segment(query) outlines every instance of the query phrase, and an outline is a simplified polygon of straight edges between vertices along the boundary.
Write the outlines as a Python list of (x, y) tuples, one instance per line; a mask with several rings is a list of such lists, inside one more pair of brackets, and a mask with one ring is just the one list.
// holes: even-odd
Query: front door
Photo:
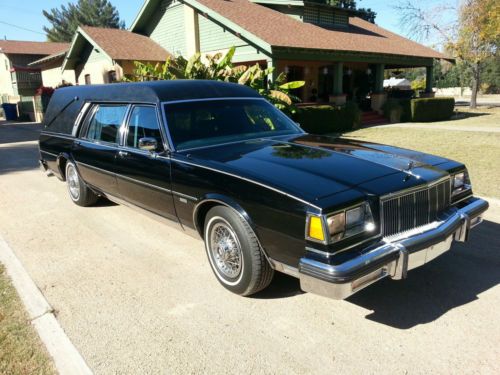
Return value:
[[(136, 105), (131, 109), (121, 146), (118, 152), (116, 162), (117, 183), (121, 198), (149, 211), (177, 221), (171, 190), (170, 159), (160, 155), (165, 151), (158, 119), (156, 107), (151, 105)], [(155, 138), (159, 148), (153, 151), (139, 149), (139, 141), (143, 138)]]
[(115, 161), (121, 136), (120, 129), (127, 113), (128, 105), (124, 104), (96, 104), (91, 110), (84, 127), (77, 141), (75, 141), (72, 152), (81, 176), (86, 183), (104, 192), (113, 195), (117, 195), (117, 184), (115, 174)]

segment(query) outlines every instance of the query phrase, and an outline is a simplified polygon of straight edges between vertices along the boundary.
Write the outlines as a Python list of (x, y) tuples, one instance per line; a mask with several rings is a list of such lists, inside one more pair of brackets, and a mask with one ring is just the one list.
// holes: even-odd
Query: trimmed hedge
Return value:
[(412, 122), (429, 122), (447, 120), (451, 118), (454, 112), (455, 102), (454, 98), (422, 98), (411, 100), (411, 106)]
[(382, 108), (385, 117), (390, 120), (392, 114), (396, 113), (400, 115), (400, 122), (429, 122), (447, 120), (453, 115), (455, 103), (453, 98), (430, 98), (408, 99), (399, 99), (389, 98)]
[(326, 105), (302, 107), (298, 108), (297, 112), (294, 116), (294, 120), (298, 122), (304, 131), (313, 134), (323, 134), (347, 131), (352, 129), (360, 124), (361, 118), (361, 112), (357, 104), (353, 102), (349, 102), (342, 106), (336, 106)]

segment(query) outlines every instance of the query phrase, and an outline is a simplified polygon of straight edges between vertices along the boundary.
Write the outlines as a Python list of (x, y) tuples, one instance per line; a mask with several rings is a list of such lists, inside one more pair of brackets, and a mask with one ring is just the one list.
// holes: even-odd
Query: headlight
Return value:
[(452, 186), (452, 197), (460, 194), (471, 189), (470, 180), (467, 171), (462, 171), (464, 172), (457, 173), (453, 175)]
[(307, 236), (309, 239), (325, 243), (338, 241), (351, 236), (365, 232), (373, 232), (376, 228), (371, 211), (370, 207), (368, 203), (364, 203), (358, 206), (338, 212), (326, 218), (326, 228), (328, 233), (324, 233), (324, 227), (320, 216), (309, 216), (308, 221)]

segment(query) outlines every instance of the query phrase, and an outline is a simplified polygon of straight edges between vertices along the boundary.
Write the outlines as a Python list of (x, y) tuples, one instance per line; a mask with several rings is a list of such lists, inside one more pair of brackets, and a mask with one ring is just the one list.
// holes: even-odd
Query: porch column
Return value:
[(426, 88), (425, 92), (428, 94), (433, 92), (433, 85), (434, 71), (434, 67), (432, 66), (427, 66), (426, 69)]
[(267, 67), (268, 68), (274, 67), (274, 71), (272, 73), (268, 74), (267, 79), (268, 83), (270, 83), (274, 82), (277, 77), (277, 61), (271, 58), (266, 59)]
[(333, 94), (330, 98), (330, 102), (337, 105), (341, 105), (345, 104), (346, 100), (346, 96), (343, 92), (343, 62), (338, 62), (333, 65)]
[(375, 65), (375, 86), (374, 91), (371, 95), (371, 107), (374, 111), (381, 112), (381, 109), (384, 104), (386, 100), (386, 94), (384, 93), (384, 89), (383, 85), (385, 65), (382, 63)]
[(385, 65), (383, 64), (376, 64), (375, 71), (375, 93), (379, 94), (383, 93), (384, 89), (383, 85), (384, 77), (384, 73)]

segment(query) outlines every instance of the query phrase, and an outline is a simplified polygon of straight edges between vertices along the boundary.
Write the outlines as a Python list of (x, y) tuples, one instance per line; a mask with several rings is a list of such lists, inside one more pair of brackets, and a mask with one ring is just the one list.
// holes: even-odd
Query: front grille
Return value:
[(382, 232), (384, 237), (389, 236), (415, 228), (435, 221), (440, 213), (450, 205), (450, 179), (446, 180), (424, 188), (402, 193), (396, 196), (392, 195), (386, 198), (381, 198), (382, 222)]

